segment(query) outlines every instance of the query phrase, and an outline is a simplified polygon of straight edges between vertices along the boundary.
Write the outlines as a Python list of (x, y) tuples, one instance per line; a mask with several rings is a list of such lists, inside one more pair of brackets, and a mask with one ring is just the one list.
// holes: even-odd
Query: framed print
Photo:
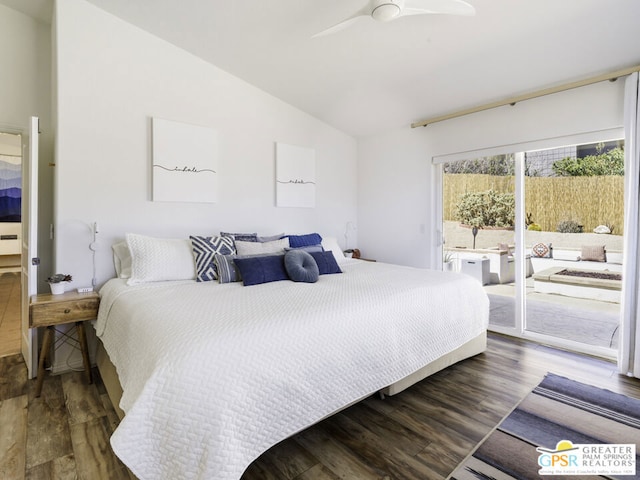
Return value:
[(152, 123), (153, 191), (153, 201), (176, 202), (196, 202), (213, 203), (217, 201), (217, 165), (218, 147), (217, 132), (210, 128), (161, 119), (153, 118)]
[(315, 160), (315, 151), (309, 148), (294, 146), (281, 143), (276, 143), (276, 206), (281, 207), (292, 207), (315, 208), (316, 183)]

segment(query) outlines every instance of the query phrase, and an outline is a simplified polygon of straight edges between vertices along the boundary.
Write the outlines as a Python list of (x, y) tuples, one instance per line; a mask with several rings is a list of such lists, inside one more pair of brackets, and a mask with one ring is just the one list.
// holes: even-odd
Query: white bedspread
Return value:
[(315, 285), (284, 281), (248, 287), (237, 284), (171, 282), (126, 286), (123, 280), (113, 279), (104, 286), (96, 330), (118, 372), (124, 392), (120, 406), (127, 414), (110, 440), (115, 454), (141, 479), (238, 479), (249, 464), (269, 447), (351, 403), (402, 378), (482, 333), (488, 325), (489, 302), (480, 284), (469, 276), (353, 260), (342, 267), (345, 274), (323, 275)]

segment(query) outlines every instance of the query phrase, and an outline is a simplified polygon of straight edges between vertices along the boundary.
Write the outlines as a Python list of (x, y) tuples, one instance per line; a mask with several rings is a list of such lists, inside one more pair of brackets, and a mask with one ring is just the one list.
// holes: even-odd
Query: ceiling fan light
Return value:
[(378, 21), (384, 22), (389, 21), (399, 16), (401, 12), (401, 8), (397, 4), (391, 3), (384, 3), (374, 8), (371, 14), (372, 18)]

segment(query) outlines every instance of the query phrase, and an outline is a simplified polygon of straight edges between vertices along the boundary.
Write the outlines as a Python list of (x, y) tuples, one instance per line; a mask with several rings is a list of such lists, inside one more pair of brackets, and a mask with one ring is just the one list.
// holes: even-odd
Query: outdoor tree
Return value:
[(491, 189), (490, 190), (479, 192), (468, 192), (462, 195), (455, 208), (455, 216), (461, 223), (468, 226), (481, 228), (488, 227), (510, 228), (514, 226), (515, 218), (515, 198), (513, 193), (499, 193)]

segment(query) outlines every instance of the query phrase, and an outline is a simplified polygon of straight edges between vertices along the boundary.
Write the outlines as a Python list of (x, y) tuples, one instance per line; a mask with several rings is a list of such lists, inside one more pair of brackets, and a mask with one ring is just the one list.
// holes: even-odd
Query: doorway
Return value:
[(0, 132), (0, 357), (20, 353), (21, 345), (21, 262), (22, 228), (21, 224), (22, 170), (22, 136), (18, 134)]
[(454, 161), (442, 164), (443, 268), (469, 274), (482, 282), (491, 302), (490, 330), (534, 339), (565, 348), (615, 359), (619, 332), (622, 260), (624, 197), (624, 143), (620, 140), (563, 145), (556, 147)]

